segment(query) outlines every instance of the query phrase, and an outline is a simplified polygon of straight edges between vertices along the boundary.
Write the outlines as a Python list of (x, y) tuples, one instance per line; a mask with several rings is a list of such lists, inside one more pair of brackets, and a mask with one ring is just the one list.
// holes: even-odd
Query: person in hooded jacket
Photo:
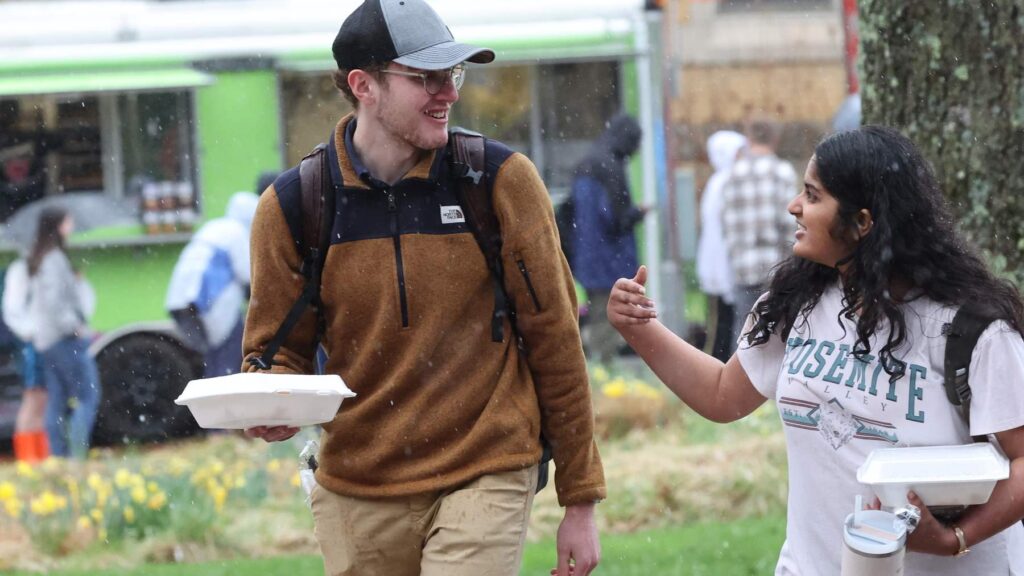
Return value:
[(589, 302), (588, 345), (591, 357), (605, 364), (613, 359), (624, 342), (608, 323), (605, 311), (612, 286), (618, 278), (636, 269), (638, 260), (634, 229), (649, 209), (633, 204), (626, 172), (626, 160), (639, 149), (642, 132), (636, 120), (629, 115), (619, 114), (614, 117), (576, 169), (572, 186), (572, 197), (574, 205), (574, 224), (572, 231), (571, 268), (576, 278), (586, 291)]
[(242, 191), (231, 195), (225, 216), (207, 222), (194, 235), (181, 254), (172, 273), (165, 305), (190, 347), (204, 354), (204, 377), (222, 376), (238, 372), (242, 362), (242, 338), (244, 323), (243, 304), (248, 297), (250, 281), (250, 266), (249, 239), (251, 225), (258, 201), (257, 194)]
[(732, 327), (734, 315), (734, 283), (728, 251), (722, 228), (722, 213), (724, 206), (723, 188), (738, 156), (748, 143), (746, 137), (736, 131), (722, 130), (711, 135), (707, 142), (707, 155), (714, 172), (708, 180), (700, 199), (701, 225), (696, 257), (696, 270), (701, 290), (714, 299), (714, 306), (710, 308), (708, 323), (708, 341), (705, 350), (720, 360), (727, 361), (736, 347), (732, 335)]

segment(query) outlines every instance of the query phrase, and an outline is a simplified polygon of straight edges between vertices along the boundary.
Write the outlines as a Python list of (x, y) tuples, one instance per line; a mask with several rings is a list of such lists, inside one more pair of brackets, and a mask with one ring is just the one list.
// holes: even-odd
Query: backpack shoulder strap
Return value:
[(504, 271), (501, 257), (502, 241), (500, 226), (493, 205), (491, 190), (485, 177), (485, 141), (482, 135), (459, 128), (453, 128), (450, 133), (452, 172), (458, 183), (456, 192), (467, 215), (467, 224), (483, 253), (494, 282), (495, 309), (492, 318), (492, 342), (503, 342), (504, 318), (508, 317), (518, 346), (525, 352), (524, 344), (516, 329), (516, 314), (513, 301), (507, 294), (504, 282)]
[(483, 136), (460, 129), (453, 129), (451, 135), (454, 173), (459, 182), (457, 193), (464, 206), (472, 218), (467, 221), (490, 266), (493, 259), (500, 263), (500, 252), (502, 245), (500, 226), (494, 210), (491, 194), (484, 177), (485, 163), (485, 145)]
[[(303, 217), (303, 238), (300, 247), (304, 257), (304, 266), (308, 265), (321, 264), (329, 244), (329, 231), (333, 223), (334, 193), (327, 161), (328, 149), (326, 143), (321, 143), (302, 160), (299, 167), (302, 211)], [(313, 272), (311, 267), (309, 273)]]
[(320, 311), (320, 292), (322, 271), (330, 241), (330, 234), (335, 212), (335, 196), (328, 165), (328, 145), (321, 143), (302, 159), (299, 167), (302, 220), (302, 233), (298, 241), (300, 254), (303, 258), (301, 271), (306, 280), (303, 290), (260, 356), (249, 359), (259, 370), (269, 370), (273, 364), (273, 359), (284, 340), (296, 325), (308, 306), (312, 305), (317, 311), (317, 331), (315, 339), (319, 342), (324, 330), (324, 320)]
[(943, 331), (947, 337), (944, 358), (944, 384), (948, 400), (958, 408), (969, 425), (971, 393), (969, 379), (971, 356), (980, 336), (991, 323), (995, 320), (996, 316), (976, 305), (964, 304), (959, 309), (950, 323), (943, 326)]

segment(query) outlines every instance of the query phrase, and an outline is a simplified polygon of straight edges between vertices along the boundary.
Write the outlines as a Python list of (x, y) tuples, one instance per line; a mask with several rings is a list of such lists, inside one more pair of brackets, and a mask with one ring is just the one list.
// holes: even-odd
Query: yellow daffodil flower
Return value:
[(166, 504), (166, 495), (162, 492), (157, 492), (150, 497), (147, 505), (149, 509), (154, 510), (161, 510)]
[(147, 494), (146, 489), (140, 486), (136, 486), (131, 489), (130, 497), (132, 501), (138, 504), (145, 502), (147, 498)]
[(12, 500), (16, 498), (17, 494), (16, 488), (14, 484), (8, 481), (0, 482), (0, 502), (5, 502)]
[(16, 474), (20, 477), (28, 479), (34, 479), (37, 475), (34, 469), (29, 464), (24, 461), (19, 460), (16, 464)]
[(10, 517), (15, 519), (19, 518), (23, 509), (23, 503), (19, 500), (14, 499), (3, 502), (5, 511)]

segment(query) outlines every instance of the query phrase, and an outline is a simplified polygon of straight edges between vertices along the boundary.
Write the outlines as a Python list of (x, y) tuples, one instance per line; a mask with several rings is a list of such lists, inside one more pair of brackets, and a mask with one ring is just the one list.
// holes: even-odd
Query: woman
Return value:
[[(723, 423), (744, 417), (770, 398), (779, 405), (787, 442), (790, 482), (787, 533), (775, 574), (839, 574), (842, 545), (841, 526), (857, 494), (871, 498), (870, 488), (856, 483), (856, 470), (872, 450), (879, 447), (966, 444), (973, 435), (993, 434), (1011, 461), (1011, 476), (997, 484), (988, 503), (972, 507), (948, 525), (937, 520), (912, 492), (908, 500), (922, 509), (920, 524), (907, 540), (906, 575), (1006, 574), (1024, 571), (1024, 535), (1019, 521), (1024, 515), (1024, 361), (1024, 307), (1014, 287), (994, 277), (957, 234), (930, 168), (912, 142), (889, 128), (865, 127), (831, 136), (819, 144), (807, 167), (803, 192), (787, 208), (797, 221), (793, 255), (776, 268), (766, 294), (755, 304), (736, 353), (724, 365), (685, 343), (658, 323), (652, 301), (644, 296), (645, 269), (616, 283), (609, 306), (609, 319), (673, 392), (704, 417)], [(988, 301), (1001, 317), (981, 335), (972, 356), (970, 427), (946, 397), (943, 385), (944, 327), (962, 303)]]
[[(96, 366), (88, 351), (86, 319), (90, 312), (89, 294), (83, 294), (83, 288), (65, 252), (65, 244), (73, 229), (73, 220), (62, 208), (51, 207), (43, 210), (40, 216), (35, 243), (30, 251), (28, 262), (32, 293), (30, 308), (35, 324), (33, 343), (41, 358), (44, 378), (48, 394), (46, 425), (51, 453), (55, 456), (84, 458), (88, 449), (100, 397), (99, 381)], [(71, 398), (76, 399), (68, 419), (69, 402)]]

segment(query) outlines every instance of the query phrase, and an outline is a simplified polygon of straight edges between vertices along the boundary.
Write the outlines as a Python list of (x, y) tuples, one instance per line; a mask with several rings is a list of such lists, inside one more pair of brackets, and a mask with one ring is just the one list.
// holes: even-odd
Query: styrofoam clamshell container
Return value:
[(894, 448), (877, 449), (871, 452), (857, 472), (857, 481), (871, 487), (883, 506), (900, 507), (907, 504), (907, 492), (914, 491), (927, 506), (965, 506), (987, 503), (996, 482), (1009, 477), (1009, 461), (992, 443), (981, 442), (967, 445)]
[(188, 407), (201, 428), (242, 429), (258, 426), (286, 426), (299, 427), (323, 423), (334, 419), (344, 398), (356, 396), (337, 375), (306, 375), (255, 373), (244, 373), (220, 377), (191, 380), (174, 403)]

